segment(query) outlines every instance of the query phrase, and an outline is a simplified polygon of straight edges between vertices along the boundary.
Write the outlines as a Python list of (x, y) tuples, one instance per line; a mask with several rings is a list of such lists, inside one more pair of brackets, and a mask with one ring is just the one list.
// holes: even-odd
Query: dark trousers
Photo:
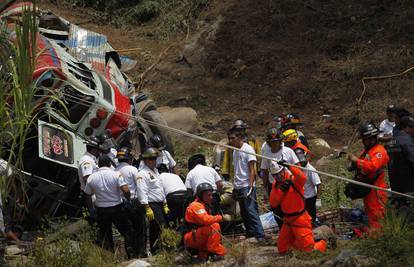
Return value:
[[(276, 223), (278, 224), (279, 230), (282, 228), (283, 222), (283, 217), (284, 215), (280, 205), (279, 206), (275, 208), (271, 208), (272, 213), (273, 212)], [(272, 189), (272, 183), (268, 183), (267, 186), (267, 190), (269, 197)]]
[(112, 224), (114, 224), (120, 234), (124, 237), (125, 241), (125, 249), (128, 255), (128, 257), (132, 257), (134, 244), (131, 232), (131, 226), (127, 216), (121, 204), (111, 207), (107, 207), (103, 208), (97, 207), (97, 222), (99, 230), (98, 237), (102, 238), (101, 239), (102, 245), (106, 250), (114, 251), (114, 245), (112, 231)]
[(259, 239), (265, 236), (263, 227), (260, 220), (259, 215), (258, 206), (256, 198), (256, 188), (254, 187), (251, 195), (247, 196), (249, 189), (248, 187), (240, 189), (235, 189), (234, 191), (235, 197), (238, 202), (240, 207), (240, 211), (243, 222), (246, 229), (246, 237), (255, 237)]
[(155, 218), (149, 222), (149, 234), (150, 246), (150, 250), (152, 254), (155, 254), (158, 249), (158, 245), (155, 245), (155, 244), (157, 240), (160, 236), (161, 230), (161, 226), (165, 226), (166, 224), (166, 220), (163, 208), (164, 204), (165, 203), (159, 202), (151, 202), (153, 203), (149, 203), (149, 205), (153, 211), (154, 212), (154, 216)]
[(305, 206), (308, 213), (312, 218), (312, 223), (315, 223), (316, 217), (316, 204), (317, 196), (316, 196), (309, 198), (305, 199)]
[(146, 234), (147, 228), (145, 216), (145, 211), (144, 207), (140, 205), (137, 199), (132, 200), (132, 208), (126, 210), (127, 216), (130, 221), (133, 230), (132, 237), (134, 240), (134, 247), (135, 253), (137, 257), (147, 257), (146, 253), (147, 233)]
[(167, 217), (169, 223), (170, 223), (175, 227), (180, 224), (183, 220), (185, 211), (184, 208), (185, 202), (187, 198), (187, 191), (177, 191), (179, 192), (175, 192), (168, 194), (166, 198), (169, 209), (170, 209), (170, 213)]

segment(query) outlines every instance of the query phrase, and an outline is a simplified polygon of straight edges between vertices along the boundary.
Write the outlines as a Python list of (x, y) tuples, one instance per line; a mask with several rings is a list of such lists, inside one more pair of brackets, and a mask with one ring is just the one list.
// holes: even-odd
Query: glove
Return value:
[(284, 167), (290, 167), (287, 165), (287, 161), (285, 160), (281, 160), (277, 162), (278, 164)]
[(282, 192), (287, 192), (292, 184), (291, 180), (287, 180), (285, 181), (281, 184), (280, 188)]
[(123, 205), (125, 209), (130, 210), (132, 209), (132, 204), (130, 200), (124, 200)]
[(249, 190), (246, 196), (247, 197), (248, 197), (252, 194), (253, 190), (253, 187), (251, 186), (250, 185)]
[(232, 220), (232, 216), (228, 214), (223, 214), (222, 216), (222, 220), (225, 221), (231, 221)]
[(226, 195), (225, 194), (221, 194), (220, 197), (220, 203), (225, 201), (226, 199)]
[(147, 207), (146, 210), (146, 216), (149, 221), (155, 220), (153, 219), (155, 218), (153, 210), (149, 207)]
[(170, 210), (167, 204), (168, 203), (165, 203), (163, 209), (165, 214), (168, 215), (170, 212)]

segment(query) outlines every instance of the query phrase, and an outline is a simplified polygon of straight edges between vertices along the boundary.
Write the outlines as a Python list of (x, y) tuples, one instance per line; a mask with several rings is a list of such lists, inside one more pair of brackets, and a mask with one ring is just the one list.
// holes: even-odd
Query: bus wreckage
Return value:
[[(136, 65), (136, 61), (120, 55), (108, 42), (107, 37), (80, 27), (48, 11), (36, 10), (38, 31), (35, 45), (41, 53), (37, 59), (32, 78), (35, 88), (46, 88), (43, 92), (38, 93), (37, 97), (41, 98), (53, 90), (65, 104), (66, 116), (61, 105), (50, 99), (46, 99), (46, 108), (37, 123), (37, 128), (33, 130), (32, 135), (37, 137), (25, 141), (23, 154), (24, 170), (17, 170), (23, 175), (26, 186), (25, 193), (27, 200), (25, 220), (36, 221), (64, 215), (77, 218), (82, 215), (78, 174), (78, 161), (86, 150), (85, 141), (92, 136), (99, 136), (109, 132), (117, 147), (127, 145), (132, 147), (135, 155), (139, 155), (152, 134), (160, 134), (168, 150), (172, 152), (171, 139), (162, 128), (146, 123), (150, 121), (160, 124), (166, 124), (160, 113), (156, 109), (155, 103), (144, 94), (136, 91), (134, 84), (125, 73)], [(16, 1), (4, 1), (0, 5), (0, 19), (7, 24), (10, 38), (10, 45), (14, 45), (13, 38), (13, 30), (9, 25), (17, 22), (24, 11), (33, 7), (31, 2), (13, 3)], [(11, 55), (2, 47), (0, 62), (2, 68)]]

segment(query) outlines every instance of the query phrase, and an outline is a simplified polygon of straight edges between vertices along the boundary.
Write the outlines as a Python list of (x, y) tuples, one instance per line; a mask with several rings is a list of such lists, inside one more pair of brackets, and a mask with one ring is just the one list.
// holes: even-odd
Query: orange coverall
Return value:
[[(271, 207), (275, 208), (281, 205), (281, 208), (284, 214), (282, 228), (281, 228), (278, 240), (278, 250), (281, 255), (289, 251), (292, 247), (298, 250), (306, 252), (310, 252), (314, 250), (318, 250), (322, 252), (326, 252), (326, 241), (322, 240), (315, 243), (313, 236), (311, 221), (311, 218), (305, 209), (304, 192), (304, 187), (307, 177), (301, 170), (295, 167), (289, 167), (289, 170), (285, 169), (282, 171), (284, 177), (282, 183), (275, 181), (272, 186), (272, 190), (269, 198)], [(292, 180), (292, 184), (287, 192), (283, 192), (280, 188), (281, 184), (288, 179)]]
[(221, 243), (221, 229), (219, 224), (222, 220), (222, 216), (218, 215), (214, 216), (209, 214), (209, 208), (197, 198), (197, 199), (188, 206), (185, 214), (185, 218), (186, 222), (190, 224), (196, 225), (199, 227), (189, 232), (184, 235), (184, 245), (190, 248), (197, 249), (199, 253), (199, 257), (207, 261), (209, 253), (214, 253), (220, 256), (226, 255), (226, 249)]
[[(383, 188), (387, 188), (387, 185), (385, 181), (385, 176), (384, 169), (387, 165), (389, 158), (385, 148), (381, 144), (377, 144), (367, 151), (364, 151), (356, 162), (358, 170), (369, 179), (373, 179), (379, 175), (374, 185)], [(385, 213), (385, 207), (387, 200), (387, 194), (385, 191), (381, 191), (373, 189), (371, 189), (370, 193), (364, 198), (364, 202), (365, 210), (368, 216), (369, 228), (373, 229), (377, 229), (381, 228), (380, 220), (384, 217)]]

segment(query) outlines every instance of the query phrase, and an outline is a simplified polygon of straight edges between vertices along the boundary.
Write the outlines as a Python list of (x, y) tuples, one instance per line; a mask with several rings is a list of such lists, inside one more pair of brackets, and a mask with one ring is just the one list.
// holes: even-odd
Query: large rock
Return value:
[(197, 114), (194, 109), (187, 107), (181, 107), (173, 108), (166, 106), (158, 108), (158, 110), (163, 116), (169, 126), (175, 128), (182, 130), (186, 132), (193, 132), (197, 131), (199, 124), (198, 125)]
[(317, 139), (313, 139), (309, 140), (310, 147), (316, 147), (314, 146), (321, 147), (329, 149), (331, 148), (329, 144), (328, 145), (327, 141), (321, 138), (315, 138)]
[(319, 227), (318, 227), (313, 230), (314, 239), (317, 240), (318, 240), (322, 239), (327, 240), (330, 238), (334, 238), (335, 236), (334, 232), (333, 231), (329, 226), (323, 225)]

